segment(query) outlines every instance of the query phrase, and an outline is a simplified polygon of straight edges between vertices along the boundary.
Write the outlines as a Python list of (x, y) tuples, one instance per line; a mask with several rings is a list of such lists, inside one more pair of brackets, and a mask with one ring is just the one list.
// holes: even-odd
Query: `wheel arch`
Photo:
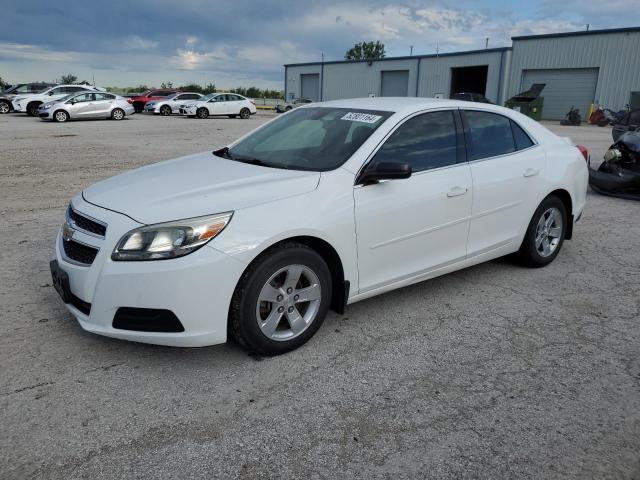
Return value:
[(52, 114), (51, 118), (55, 121), (55, 115), (59, 112), (65, 112), (67, 116), (67, 120), (71, 120), (72, 117), (71, 117), (70, 113), (63, 108), (57, 108)]
[(569, 192), (561, 187), (550, 192), (545, 198), (551, 196), (555, 196), (559, 198), (562, 202), (564, 206), (567, 213), (568, 219), (568, 223), (565, 235), (565, 239), (571, 239), (572, 237), (574, 220), (573, 215), (573, 201), (571, 196)]
[(260, 251), (247, 266), (245, 271), (256, 262), (260, 260), (275, 248), (284, 243), (295, 242), (305, 245), (318, 253), (326, 262), (331, 274), (332, 282), (332, 298), (331, 309), (340, 314), (343, 313), (349, 296), (350, 282), (345, 279), (344, 267), (343, 262), (337, 250), (326, 240), (316, 236), (310, 235), (297, 235), (279, 239)]

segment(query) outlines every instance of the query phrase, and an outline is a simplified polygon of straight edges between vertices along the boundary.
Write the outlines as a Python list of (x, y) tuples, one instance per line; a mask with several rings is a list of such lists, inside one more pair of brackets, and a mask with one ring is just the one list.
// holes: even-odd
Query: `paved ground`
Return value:
[[(502, 259), (349, 306), (345, 315), (331, 314), (314, 339), (300, 350), (274, 359), (253, 358), (232, 344), (200, 349), (174, 349), (123, 342), (84, 333), (63, 307), (51, 285), (48, 269), (54, 238), (69, 198), (81, 188), (125, 169), (219, 146), (269, 118), (261, 113), (250, 120), (134, 117), (127, 121), (51, 124), (13, 114), (0, 117), (0, 306), (0, 478), (92, 479), (111, 478), (585, 478), (640, 479), (640, 203), (590, 195), (587, 212), (557, 260), (545, 269), (527, 270)], [(609, 143), (609, 129), (554, 127), (588, 146), (599, 159)]]

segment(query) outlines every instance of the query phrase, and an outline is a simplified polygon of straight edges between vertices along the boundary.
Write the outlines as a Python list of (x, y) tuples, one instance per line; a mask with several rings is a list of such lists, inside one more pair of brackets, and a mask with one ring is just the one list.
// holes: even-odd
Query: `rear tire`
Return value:
[(27, 105), (27, 114), (30, 116), (37, 116), (38, 114), (38, 108), (41, 104), (43, 102), (32, 102)]
[(560, 252), (568, 226), (568, 216), (564, 204), (558, 197), (551, 195), (543, 200), (534, 214), (530, 222), (518, 254), (519, 259), (522, 264), (529, 267), (538, 268), (550, 264)]
[(164, 116), (169, 116), (172, 114), (172, 110), (170, 106), (166, 105), (163, 105), (160, 109), (160, 114)]
[(240, 118), (245, 119), (251, 118), (250, 117), (251, 113), (249, 109), (247, 108), (243, 108), (240, 112)]
[(0, 101), (0, 114), (5, 114), (10, 112), (12, 108), (10, 103), (6, 101)]
[(116, 120), (121, 120), (125, 117), (125, 113), (122, 109), (118, 108), (117, 108), (113, 110), (111, 114), (111, 119)]
[(200, 119), (207, 119), (209, 115), (209, 112), (207, 108), (203, 107), (200, 107), (196, 112), (196, 117)]
[(58, 122), (63, 123), (69, 120), (69, 115), (66, 111), (62, 110), (57, 110), (59, 111), (54, 112), (53, 117), (54, 121)]
[(286, 242), (271, 249), (252, 263), (243, 274), (235, 290), (230, 307), (228, 326), (229, 333), (244, 349), (263, 355), (277, 355), (296, 349), (309, 340), (321, 326), (331, 304), (332, 282), (330, 271), (325, 261), (315, 250), (296, 242)]

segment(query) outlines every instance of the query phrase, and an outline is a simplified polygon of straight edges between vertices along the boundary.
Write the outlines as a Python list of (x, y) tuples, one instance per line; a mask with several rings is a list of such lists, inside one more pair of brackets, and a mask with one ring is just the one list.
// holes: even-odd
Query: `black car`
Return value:
[(450, 99), (457, 100), (461, 100), (475, 102), (479, 103), (494, 104), (483, 95), (478, 93), (468, 92), (460, 92), (452, 95)]
[(640, 130), (640, 109), (636, 109), (629, 112), (624, 115), (620, 121), (613, 126), (612, 131), (612, 135), (614, 142), (617, 142), (621, 136), (625, 133), (629, 131), (635, 131)]
[(55, 85), (51, 83), (26, 83), (24, 84), (20, 84), (14, 85), (1, 92), (0, 93), (0, 114), (8, 113), (13, 109), (12, 100), (16, 95), (25, 94), (31, 94), (40, 92)]

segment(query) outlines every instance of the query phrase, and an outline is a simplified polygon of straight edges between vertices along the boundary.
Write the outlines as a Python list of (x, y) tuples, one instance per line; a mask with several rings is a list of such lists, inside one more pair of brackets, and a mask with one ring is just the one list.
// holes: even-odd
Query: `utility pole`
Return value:
[(591, 24), (587, 24), (586, 27), (586, 31), (589, 31), (590, 25)]
[(485, 42), (485, 49), (488, 49), (489, 39), (489, 37), (486, 37)]
[(412, 56), (413, 52), (413, 45), (410, 45), (410, 56)]

